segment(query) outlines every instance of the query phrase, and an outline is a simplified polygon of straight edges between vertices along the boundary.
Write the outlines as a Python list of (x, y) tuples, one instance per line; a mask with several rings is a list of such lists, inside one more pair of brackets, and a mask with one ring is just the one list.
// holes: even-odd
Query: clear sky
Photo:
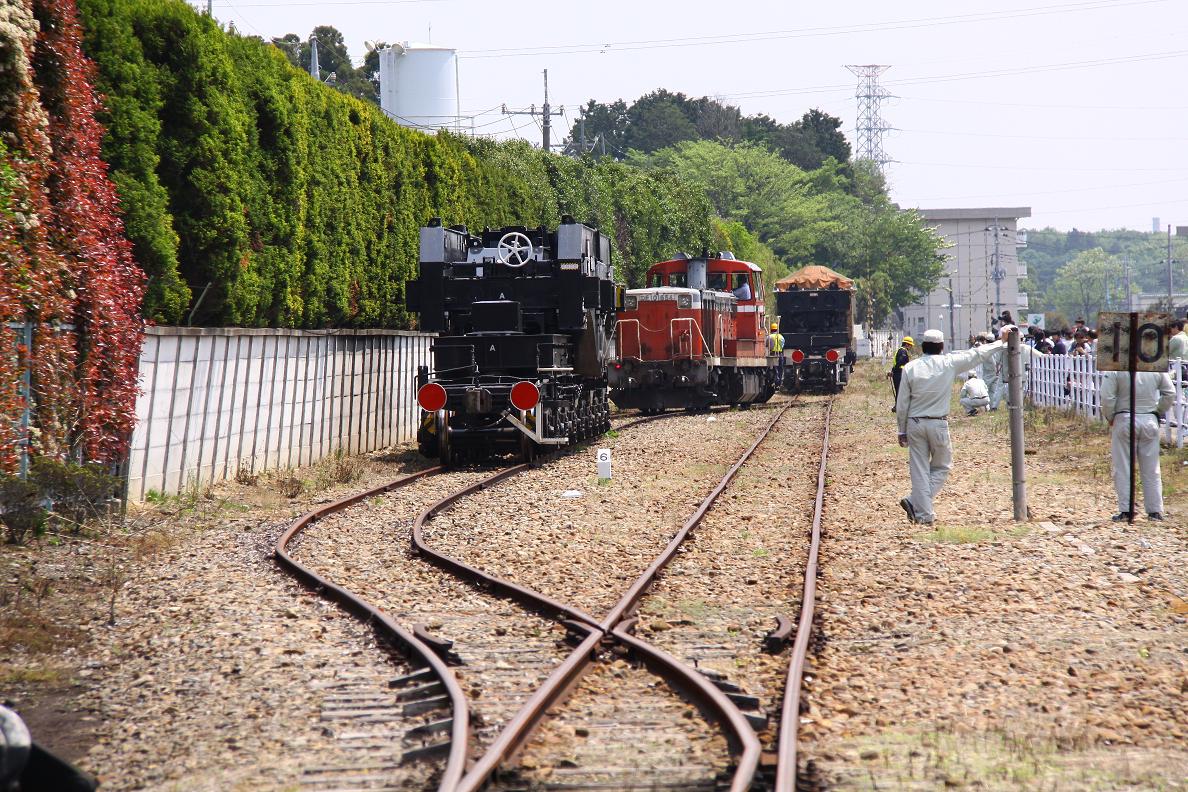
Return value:
[(357, 63), (367, 40), (431, 42), (459, 49), (463, 114), (475, 115), (477, 131), (502, 137), (518, 135), (539, 143), (539, 127), (527, 116), (502, 116), (499, 107), (522, 108), (542, 100), (541, 70), (549, 69), (550, 102), (567, 108), (561, 127), (573, 121), (585, 100), (629, 100), (661, 87), (696, 97), (706, 95), (790, 123), (814, 106), (842, 118), (848, 139), (855, 143), (856, 81), (845, 64), (886, 64), (883, 85), (895, 97), (884, 102), (882, 116), (893, 129), (884, 136), (893, 196), (903, 207), (1031, 206), (1033, 215), (1023, 227), (1151, 229), (1153, 219), (1188, 226), (1188, 2), (1183, 0), (1019, 0), (960, 2), (933, 0), (806, 2), (744, 0), (667, 2), (604, 0), (596, 4), (518, 0), (213, 0), (216, 19), (267, 38), (293, 32), (306, 37), (315, 25), (330, 24), (341, 30)]

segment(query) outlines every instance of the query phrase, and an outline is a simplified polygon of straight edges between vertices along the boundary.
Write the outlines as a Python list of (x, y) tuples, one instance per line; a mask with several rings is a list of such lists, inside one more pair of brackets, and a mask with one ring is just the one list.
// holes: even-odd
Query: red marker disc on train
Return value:
[(791, 352), (791, 358), (793, 362), (798, 364), (804, 361), (805, 356), (802, 350), (797, 349)]
[(437, 382), (431, 382), (424, 385), (418, 390), (417, 399), (419, 406), (428, 412), (436, 412), (445, 407), (447, 400), (447, 394), (445, 388)]
[(525, 411), (533, 409), (539, 401), (540, 395), (539, 390), (533, 381), (521, 381), (512, 386), (509, 397), (512, 406), (519, 410)]

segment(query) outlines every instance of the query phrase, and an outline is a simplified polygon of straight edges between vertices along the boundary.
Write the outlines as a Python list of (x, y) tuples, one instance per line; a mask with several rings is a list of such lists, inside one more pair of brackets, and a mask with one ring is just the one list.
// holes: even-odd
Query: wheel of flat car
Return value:
[(530, 239), (524, 234), (517, 232), (509, 232), (500, 239), (498, 246), (498, 255), (499, 261), (507, 266), (517, 268), (521, 267), (533, 258), (533, 247)]

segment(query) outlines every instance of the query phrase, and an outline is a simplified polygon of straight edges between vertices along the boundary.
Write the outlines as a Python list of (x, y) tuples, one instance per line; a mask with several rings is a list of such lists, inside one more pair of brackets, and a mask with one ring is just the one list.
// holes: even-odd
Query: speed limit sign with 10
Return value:
[[(1127, 312), (1098, 312), (1097, 369), (1103, 371), (1129, 371), (1131, 339), (1130, 335), (1132, 314)], [(1138, 343), (1135, 359), (1135, 371), (1167, 372), (1169, 366), (1167, 347), (1169, 314), (1138, 311), (1135, 315)]]

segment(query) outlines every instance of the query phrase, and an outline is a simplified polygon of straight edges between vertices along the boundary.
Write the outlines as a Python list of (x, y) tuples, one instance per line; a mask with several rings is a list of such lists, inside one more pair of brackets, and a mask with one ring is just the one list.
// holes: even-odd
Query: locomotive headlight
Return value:
[(625, 296), (623, 304), (624, 310), (636, 310), (638, 307), (638, 300), (637, 296), (629, 295)]
[(692, 295), (678, 295), (677, 304), (678, 309), (688, 309), (692, 307)]

